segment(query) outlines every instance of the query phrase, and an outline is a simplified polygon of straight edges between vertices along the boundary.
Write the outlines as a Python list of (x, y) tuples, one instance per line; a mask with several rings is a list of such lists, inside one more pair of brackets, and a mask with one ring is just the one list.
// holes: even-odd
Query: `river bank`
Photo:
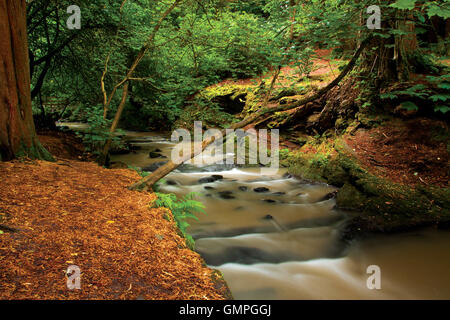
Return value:
[[(186, 246), (185, 239), (180, 237), (173, 219), (166, 220), (167, 211), (159, 208), (151, 208), (151, 203), (156, 199), (154, 194), (129, 191), (126, 187), (140, 178), (135, 171), (125, 169), (107, 170), (94, 163), (59, 158), (57, 162), (33, 161), (17, 161), (0, 163), (0, 174), (2, 181), (0, 188), (0, 209), (2, 229), (0, 236), (0, 299), (224, 299), (232, 297), (220, 274), (206, 266), (202, 258)], [(66, 271), (70, 265), (77, 265), (81, 271), (81, 290), (69, 290), (66, 284), (67, 278)], [(42, 140), (48, 143), (50, 138)]]
[[(358, 211), (350, 212), (337, 207), (334, 195), (337, 188), (324, 183), (297, 178), (285, 173), (288, 168), (281, 168), (278, 173), (265, 174), (257, 167), (214, 165), (189, 165), (181, 167), (170, 174), (158, 186), (160, 192), (176, 194), (179, 198), (194, 191), (197, 195), (196, 199), (204, 204), (206, 213), (198, 215), (198, 221), (191, 220), (188, 231), (195, 240), (195, 248), (210, 266), (221, 271), (235, 298), (240, 299), (430, 299), (449, 297), (447, 270), (450, 266), (442, 261), (450, 261), (448, 247), (449, 233), (431, 228), (393, 234), (380, 233), (363, 239), (357, 237), (343, 239), (345, 227), (351, 219), (351, 214), (364, 215)], [(133, 167), (150, 167), (168, 158), (175, 144), (157, 133), (143, 133), (127, 132), (126, 141), (139, 149), (128, 154), (120, 154), (112, 157), (112, 163), (125, 163)], [(376, 264), (381, 268), (383, 276), (382, 290), (369, 290), (366, 285), (367, 276), (366, 267)], [(410, 279), (421, 279), (421, 282), (411, 283)], [(428, 261), (425, 263), (412, 263), (415, 261)], [(159, 158), (150, 158), (155, 155), (159, 152)]]
[[(198, 215), (199, 221), (192, 221), (188, 232), (194, 237), (196, 253), (187, 248), (184, 239), (180, 237), (174, 224), (164, 219), (163, 209), (148, 208), (155, 195), (128, 191), (126, 186), (140, 177), (132, 169), (101, 169), (94, 163), (60, 159), (56, 162), (3, 163), (13, 167), (15, 182), (2, 189), (2, 199), (20, 199), (8, 205), (8, 209), (27, 213), (20, 220), (7, 220), (6, 225), (16, 227), (25, 225), (24, 232), (2, 234), (3, 259), (4, 277), (3, 296), (72, 299), (220, 299), (233, 297), (237, 299), (431, 299), (448, 297), (448, 278), (442, 278), (449, 266), (441, 261), (448, 261), (448, 232), (429, 229), (357, 239), (361, 230), (343, 242), (343, 226), (348, 225), (350, 213), (337, 207), (338, 200), (332, 197), (336, 188), (325, 183), (310, 182), (287, 175), (286, 168), (271, 176), (262, 175), (257, 168), (230, 168), (216, 165), (203, 167), (186, 166), (172, 173), (159, 186), (162, 192), (183, 195), (197, 191), (199, 201), (205, 204), (206, 215)], [(126, 167), (142, 167), (163, 161), (169, 157), (174, 144), (163, 135), (155, 133), (126, 132), (125, 141), (132, 146), (133, 151), (114, 155), (111, 162)], [(69, 263), (79, 265), (88, 284), (85, 293), (67, 290), (65, 272)], [(366, 267), (373, 264), (379, 265), (383, 273), (383, 290), (368, 290), (366, 286)], [(65, 155), (73, 142), (59, 143), (56, 150), (51, 141), (57, 138), (40, 136), (45, 147)], [(57, 181), (68, 188), (61, 199), (58, 189), (50, 187)], [(49, 295), (36, 289), (45, 286), (51, 288)], [(78, 247), (63, 247), (75, 240)], [(48, 193), (38, 194), (43, 184)], [(411, 284), (410, 279), (420, 279), (421, 283)], [(305, 145), (305, 150), (313, 145), (311, 141)], [(354, 215), (363, 216), (363, 212), (355, 211)], [(20, 261), (13, 266), (11, 261)], [(418, 264), (413, 261), (428, 261)]]
[(420, 227), (433, 226), (439, 228), (448, 228), (450, 221), (450, 204), (448, 138), (448, 131), (444, 122), (427, 119), (415, 119), (402, 123), (394, 120), (369, 128), (357, 128), (358, 124), (349, 126), (341, 135), (332, 135), (316, 140), (311, 138), (299, 149), (292, 153), (287, 161), (290, 173), (305, 179), (324, 182), (339, 188), (336, 197), (337, 208), (348, 210), (351, 217), (343, 236), (347, 238), (362, 236), (369, 232), (385, 232), (405, 231)]
[[(280, 129), (280, 158), (282, 166), (299, 179), (312, 183), (321, 182), (340, 189), (329, 197), (336, 197), (337, 208), (346, 211), (350, 218), (342, 236), (347, 239), (363, 236), (371, 232), (386, 233), (411, 230), (422, 227), (448, 228), (450, 221), (450, 171), (448, 119), (446, 115), (439, 117), (431, 113), (424, 104), (417, 111), (407, 111), (401, 107), (401, 100), (387, 102), (376, 100), (370, 107), (362, 108), (362, 90), (355, 79), (348, 79), (339, 87), (331, 90), (320, 99), (290, 111), (277, 113), (247, 127), (259, 129)], [(235, 116), (241, 119), (259, 109), (264, 102), (265, 92), (251, 81), (243, 82), (224, 82), (204, 89), (202, 95), (212, 103), (219, 103), (223, 110), (239, 109), (240, 113)], [(314, 77), (305, 77), (294, 83), (289, 81), (289, 69), (282, 70), (281, 75), (288, 82), (275, 88), (267, 108), (292, 103), (325, 86), (333, 77), (331, 67), (320, 67), (320, 59), (315, 61)]]

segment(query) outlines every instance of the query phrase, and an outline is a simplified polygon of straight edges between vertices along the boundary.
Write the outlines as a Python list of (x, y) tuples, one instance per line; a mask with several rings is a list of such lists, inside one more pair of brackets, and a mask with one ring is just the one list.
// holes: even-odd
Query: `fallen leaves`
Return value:
[[(163, 218), (167, 211), (149, 207), (156, 195), (131, 191), (125, 187), (140, 178), (136, 173), (127, 169), (107, 170), (93, 163), (63, 160), (65, 164), (36, 161), (29, 163), (16, 162), (0, 163), (0, 205), (2, 224), (20, 230), (19, 232), (4, 232), (0, 237), (0, 299), (223, 299), (226, 293), (224, 287), (216, 289), (217, 283), (212, 281), (212, 270), (206, 267), (200, 256), (186, 247), (185, 242), (177, 233), (174, 222)], [(81, 290), (68, 290), (67, 283), (66, 271), (69, 265), (77, 265), (81, 271)]]
[(408, 121), (396, 122), (389, 122), (377, 127), (367, 130), (358, 130), (353, 137), (346, 136), (346, 144), (355, 151), (355, 155), (368, 170), (377, 175), (387, 178), (396, 183), (413, 186), (417, 184), (449, 187), (450, 176), (449, 164), (450, 158), (447, 148), (447, 144), (433, 136), (434, 129), (443, 126), (448, 135), (448, 128), (442, 121), (417, 118)]

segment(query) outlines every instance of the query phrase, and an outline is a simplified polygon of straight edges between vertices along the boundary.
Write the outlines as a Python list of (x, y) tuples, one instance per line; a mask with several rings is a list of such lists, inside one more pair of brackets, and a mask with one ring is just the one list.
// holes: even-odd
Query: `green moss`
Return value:
[(201, 96), (210, 100), (216, 98), (214, 97), (231, 95), (231, 98), (235, 98), (240, 95), (248, 93), (248, 92), (252, 90), (247, 90), (252, 87), (247, 85), (225, 84), (226, 85), (214, 86), (203, 89), (200, 94)]
[(360, 209), (367, 198), (359, 191), (353, 186), (349, 183), (345, 183), (340, 189), (337, 195), (336, 201), (338, 206), (342, 208)]
[(16, 158), (21, 158), (26, 157), (34, 159), (38, 159), (43, 160), (50, 161), (54, 162), (55, 160), (51, 154), (47, 151), (37, 139), (36, 138), (30, 147), (29, 147), (22, 141), (20, 145), (19, 151), (15, 154)]
[(234, 299), (230, 290), (225, 280), (224, 279), (223, 275), (219, 270), (215, 269), (213, 269), (213, 271), (211, 275), (211, 279), (214, 284), (214, 286), (223, 296), (226, 300), (232, 300)]
[(290, 158), (289, 173), (298, 175), (309, 180), (321, 181), (341, 188), (336, 199), (338, 207), (359, 211), (357, 218), (359, 222), (357, 229), (369, 231), (387, 231), (416, 226), (440, 223), (448, 223), (450, 219), (450, 188), (442, 188), (423, 186), (412, 187), (398, 184), (372, 174), (365, 170), (351, 154), (348, 147), (342, 140), (338, 139), (333, 143), (329, 143), (328, 147), (334, 147), (337, 154), (331, 157), (326, 153), (318, 152), (314, 155), (298, 153)]

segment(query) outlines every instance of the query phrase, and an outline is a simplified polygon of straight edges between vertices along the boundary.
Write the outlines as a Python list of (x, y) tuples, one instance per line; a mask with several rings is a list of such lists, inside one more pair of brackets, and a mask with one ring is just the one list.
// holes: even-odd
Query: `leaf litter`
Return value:
[[(140, 178), (135, 171), (124, 169), (107, 170), (93, 163), (61, 159), (55, 163), (40, 161), (17, 161), (0, 163), (0, 224), (15, 232), (3, 232), (0, 236), (0, 299), (226, 299), (228, 290), (215, 271), (207, 267), (201, 257), (187, 247), (184, 239), (179, 236), (175, 223), (163, 217), (169, 211), (164, 208), (151, 208), (151, 204), (156, 198), (155, 194), (130, 191), (126, 187)], [(69, 290), (67, 286), (67, 270), (70, 265), (77, 265), (81, 271), (81, 290)]]

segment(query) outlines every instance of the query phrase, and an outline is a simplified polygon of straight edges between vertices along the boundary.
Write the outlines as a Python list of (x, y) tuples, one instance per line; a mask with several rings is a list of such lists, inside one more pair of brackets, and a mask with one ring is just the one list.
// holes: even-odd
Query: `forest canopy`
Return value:
[[(389, 42), (382, 50), (390, 50), (390, 46), (398, 46), (398, 38), (417, 38), (420, 50), (445, 50), (446, 34), (436, 28), (443, 22), (448, 30), (449, 3), (445, 1), (393, 1), (380, 3), (382, 30), (368, 30), (365, 22), (371, 16), (365, 11), (374, 1), (294, 1), (294, 6), (289, 6), (289, 1), (197, 1), (187, 0), (180, 3), (163, 22), (149, 51), (139, 64), (131, 82), (123, 126), (143, 129), (163, 123), (169, 128), (186, 106), (186, 100), (204, 87), (227, 78), (252, 78), (279, 65), (293, 64), (302, 71), (307, 69), (316, 48), (331, 48), (344, 56), (365, 34), (372, 33)], [(27, 13), (32, 83), (32, 94), (36, 113), (43, 112), (39, 102), (51, 96), (77, 106), (57, 115), (61, 118), (84, 121), (101, 121), (103, 112), (100, 82), (104, 71), (104, 85), (109, 91), (124, 75), (160, 17), (172, 1), (77, 1), (81, 11), (82, 27), (78, 30), (68, 30), (66, 24), (69, 15), (66, 11), (73, 1), (28, 0)], [(113, 116), (121, 96), (119, 91), (114, 95), (107, 119)], [(421, 60), (433, 59), (433, 51), (426, 51)], [(417, 54), (416, 50), (407, 57), (410, 62)], [(285, 35), (291, 31), (295, 36), (291, 39)], [(295, 9), (295, 19), (291, 18)], [(422, 65), (428, 61), (418, 61)]]

